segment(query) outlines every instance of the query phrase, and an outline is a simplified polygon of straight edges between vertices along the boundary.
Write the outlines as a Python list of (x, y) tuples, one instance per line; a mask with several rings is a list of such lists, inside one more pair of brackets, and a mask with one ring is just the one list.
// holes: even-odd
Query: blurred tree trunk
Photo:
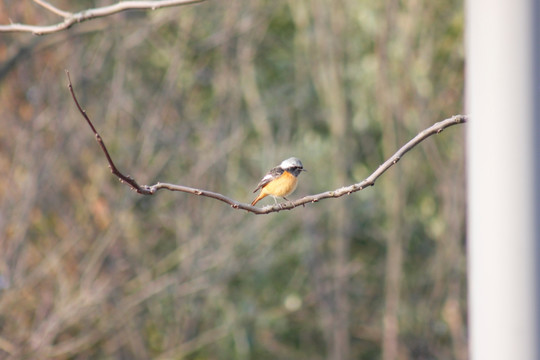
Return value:
[[(343, 70), (346, 56), (344, 48), (346, 34), (344, 21), (345, 15), (343, 2), (335, 2), (329, 7), (327, 1), (317, 0), (315, 1), (290, 1), (294, 21), (298, 31), (295, 45), (300, 49), (300, 53), (308, 52), (312, 56), (304, 57), (297, 66), (297, 76), (302, 77), (307, 62), (309, 66), (310, 76), (312, 80), (324, 113), (323, 117), (328, 126), (332, 149), (327, 160), (328, 164), (321, 164), (318, 173), (327, 174), (332, 184), (343, 185), (348, 182), (348, 156), (350, 152), (347, 133), (348, 129), (346, 100), (343, 77)], [(323, 328), (327, 345), (327, 358), (335, 360), (350, 359), (350, 350), (349, 317), (350, 313), (348, 272), (351, 217), (347, 215), (348, 201), (329, 203), (327, 211), (329, 225), (326, 231), (326, 245), (331, 252), (324, 257), (318, 257), (327, 265), (316, 268), (315, 281), (327, 281), (331, 294), (323, 294), (329, 288), (318, 284)], [(322, 268), (329, 267), (327, 274)]]
[[(383, 182), (383, 188), (382, 193), (385, 211), (388, 217), (385, 228), (386, 246), (386, 262), (382, 346), (382, 360), (394, 360), (398, 358), (399, 348), (399, 315), (403, 252), (402, 247), (403, 237), (405, 233), (402, 228), (402, 215), (403, 205), (402, 198), (405, 185), (399, 167), (390, 172)], [(379, 119), (382, 127), (382, 142), (383, 158), (388, 158), (398, 147), (399, 132), (402, 110), (398, 99), (392, 95), (397, 90), (394, 86), (395, 77), (391, 77), (391, 70), (388, 49), (392, 32), (395, 26), (398, 2), (394, 0), (386, 1), (384, 18), (385, 22), (376, 43), (376, 49), (378, 60), (377, 87), (376, 86)]]
[[(312, 1), (312, 9), (314, 20), (315, 42), (314, 46), (316, 63), (313, 68), (313, 76), (317, 90), (325, 111), (330, 132), (332, 145), (331, 157), (332, 161), (331, 170), (335, 184), (342, 185), (347, 183), (349, 149), (347, 132), (348, 128), (347, 119), (346, 101), (343, 77), (343, 70), (346, 57), (344, 47), (346, 42), (344, 4), (340, 1), (336, 1), (329, 7), (326, 1)], [(332, 315), (330, 339), (329, 359), (342, 360), (350, 358), (349, 320), (350, 308), (348, 294), (348, 276), (347, 271), (349, 259), (349, 231), (351, 223), (351, 217), (347, 215), (347, 207), (348, 201), (330, 203), (329, 234), (328, 240), (332, 253), (331, 266), (332, 276)]]

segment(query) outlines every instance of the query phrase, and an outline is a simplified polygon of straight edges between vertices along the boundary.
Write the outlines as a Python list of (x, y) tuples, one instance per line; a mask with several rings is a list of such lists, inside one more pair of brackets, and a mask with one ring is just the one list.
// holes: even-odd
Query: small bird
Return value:
[(273, 197), (276, 204), (277, 204), (276, 197), (281, 197), (288, 201), (286, 197), (292, 193), (296, 188), (298, 180), (298, 176), (302, 171), (306, 171), (303, 166), (300, 160), (294, 157), (285, 160), (279, 165), (273, 168), (262, 178), (254, 192), (254, 193), (261, 189), (259, 194), (251, 204), (253, 206), (259, 201), (269, 195)]

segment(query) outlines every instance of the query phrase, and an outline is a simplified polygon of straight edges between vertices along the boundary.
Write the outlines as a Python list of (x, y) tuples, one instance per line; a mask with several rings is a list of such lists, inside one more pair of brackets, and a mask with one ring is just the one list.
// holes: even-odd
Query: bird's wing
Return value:
[(261, 180), (257, 186), (257, 188), (252, 192), (255, 192), (264, 187), (273, 180), (280, 176), (284, 171), (281, 167), (277, 166), (277, 167), (272, 168)]

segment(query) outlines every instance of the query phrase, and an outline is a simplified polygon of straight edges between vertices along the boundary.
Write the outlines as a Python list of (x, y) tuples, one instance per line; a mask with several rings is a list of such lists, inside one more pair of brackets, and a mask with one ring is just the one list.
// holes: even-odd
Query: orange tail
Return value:
[(261, 192), (257, 197), (258, 198), (255, 198), (251, 204), (251, 206), (253, 206), (259, 201), (268, 195), (262, 191)]

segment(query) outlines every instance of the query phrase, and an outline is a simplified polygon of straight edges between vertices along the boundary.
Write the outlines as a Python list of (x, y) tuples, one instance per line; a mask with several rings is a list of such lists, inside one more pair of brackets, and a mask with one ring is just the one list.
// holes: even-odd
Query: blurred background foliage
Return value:
[[(463, 127), (455, 127), (419, 145), (369, 189), (345, 197), (263, 217), (237, 211), (218, 201), (180, 193), (161, 192), (148, 198), (136, 194), (110, 174), (104, 157), (70, 97), (64, 70), (69, 68), (77, 95), (103, 137), (119, 167), (142, 183), (169, 182), (216, 191), (248, 203), (258, 180), (270, 168), (290, 156), (299, 157), (307, 169), (293, 198), (336, 188), (360, 181), (421, 129), (463, 110), (463, 10), (461, 1), (274, 0), (270, 1), (229, 0), (144, 12), (128, 12), (80, 24), (67, 31), (41, 37), (25, 34), (0, 34), (0, 359), (465, 359), (467, 355)], [(60, 20), (32, 2), (0, 0), (0, 23), (49, 24)], [(110, 4), (115, 1), (52, 1), (69, 12)]]

